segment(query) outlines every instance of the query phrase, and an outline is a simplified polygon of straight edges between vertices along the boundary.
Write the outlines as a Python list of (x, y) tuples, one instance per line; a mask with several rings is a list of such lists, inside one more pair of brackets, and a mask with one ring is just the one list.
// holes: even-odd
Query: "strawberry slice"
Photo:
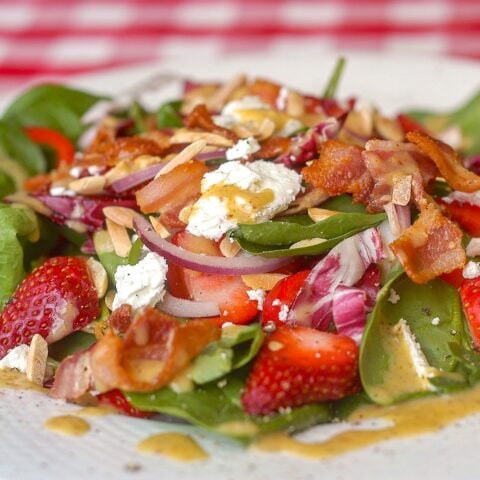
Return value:
[(443, 207), (450, 218), (458, 223), (463, 230), (470, 235), (476, 237), (480, 236), (480, 208), (479, 206), (463, 202), (456, 201), (446, 202), (441, 200), (437, 200)]
[(89, 273), (86, 260), (79, 257), (53, 257), (37, 268), (22, 281), (0, 315), (0, 358), (4, 357), (9, 350), (21, 344), (29, 344), (34, 334), (39, 334), (45, 338), (48, 343), (52, 343), (75, 331), (85, 327), (99, 315), (99, 307), (96, 290)]
[[(257, 301), (249, 299), (247, 292), (249, 289), (239, 276), (229, 276), (217, 274), (208, 274), (184, 268), (170, 263), (167, 278), (169, 291), (175, 296), (196, 301), (212, 301), (218, 303), (221, 316), (215, 319), (217, 324), (221, 325), (226, 322), (231, 322), (237, 324), (247, 324), (255, 318), (258, 312), (258, 306)], [(172, 243), (185, 249), (196, 253), (215, 256), (222, 256), (217, 242), (203, 238), (195, 236), (183, 230), (176, 233), (172, 239)]]
[(307, 327), (299, 327), (291, 328), (283, 326), (277, 329), (266, 341), (254, 364), (246, 383), (246, 387), (241, 400), (245, 411), (253, 415), (268, 415), (283, 408), (296, 407), (310, 403), (340, 399), (356, 392), (360, 389), (360, 383), (358, 369), (358, 347), (352, 339), (346, 336), (323, 332)]
[(462, 302), (473, 343), (478, 350), (480, 350), (480, 277), (470, 279), (464, 279), (464, 280), (460, 288), (460, 294)]
[(96, 396), (99, 402), (99, 405), (112, 408), (125, 415), (138, 418), (146, 418), (151, 417), (153, 413), (140, 410), (135, 407), (131, 404), (120, 390), (114, 389)]
[(289, 310), (303, 285), (311, 270), (304, 270), (284, 278), (275, 284), (274, 288), (268, 293), (263, 304), (262, 323), (265, 326), (272, 322), (279, 327), (284, 324)]

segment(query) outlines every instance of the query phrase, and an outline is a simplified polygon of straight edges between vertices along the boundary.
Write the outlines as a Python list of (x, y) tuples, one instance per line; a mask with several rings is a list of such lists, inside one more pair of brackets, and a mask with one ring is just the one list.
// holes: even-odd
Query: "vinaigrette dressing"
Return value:
[(60, 416), (52, 417), (45, 421), (44, 425), (46, 429), (61, 435), (72, 436), (81, 436), (87, 433), (90, 429), (89, 423), (85, 420), (74, 415), (62, 415)]

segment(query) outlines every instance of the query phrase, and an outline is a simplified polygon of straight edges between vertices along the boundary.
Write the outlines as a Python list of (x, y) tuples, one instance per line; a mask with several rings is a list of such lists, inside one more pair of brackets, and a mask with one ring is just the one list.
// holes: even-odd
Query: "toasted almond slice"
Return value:
[(210, 97), (207, 103), (209, 110), (217, 111), (221, 110), (234, 91), (241, 87), (245, 84), (247, 79), (244, 74), (237, 74), (232, 78), (228, 81), (219, 87), (215, 93)]
[(136, 214), (134, 210), (126, 207), (114, 206), (103, 207), (103, 212), (105, 217), (129, 229), (133, 229), (133, 219)]
[(97, 291), (97, 297), (101, 298), (105, 296), (108, 286), (108, 278), (107, 273), (105, 269), (102, 264), (93, 258), (89, 258), (87, 262), (87, 266), (92, 279), (94, 285)]
[(149, 219), (155, 231), (163, 238), (167, 238), (171, 235), (168, 229), (161, 223), (159, 219), (153, 216), (150, 216)]
[(330, 217), (338, 214), (339, 212), (326, 209), (316, 208), (308, 208), (307, 212), (309, 216), (314, 222), (318, 222)]
[(220, 135), (208, 132), (200, 132), (184, 129), (179, 129), (171, 138), (170, 140), (172, 144), (179, 143), (190, 143), (195, 142), (199, 140), (204, 140), (207, 144), (222, 147), (229, 147), (233, 145), (232, 140)]
[(86, 226), (83, 222), (76, 220), (67, 220), (65, 223), (66, 227), (67, 226), (71, 229), (79, 233), (86, 233), (88, 229), (87, 228), (87, 224)]
[(184, 223), (187, 224), (192, 210), (193, 205), (187, 205), (179, 212), (178, 216), (179, 220)]
[(298, 117), (302, 116), (305, 112), (304, 98), (301, 94), (293, 90), (289, 90), (288, 92), (286, 106), (286, 113), (291, 116)]
[(18, 203), (28, 207), (38, 213), (49, 217), (52, 215), (52, 211), (39, 200), (31, 196), (24, 192), (19, 191), (7, 196), (6, 199), (13, 203)]
[(402, 206), (406, 206), (410, 202), (412, 187), (412, 175), (407, 175), (394, 182), (392, 194), (392, 203), (398, 205)]
[(397, 120), (384, 117), (375, 112), (373, 120), (375, 128), (380, 135), (387, 140), (390, 140), (400, 142), (404, 140), (404, 133), (398, 121)]
[(246, 138), (254, 136), (256, 136), (259, 134), (258, 129), (259, 128), (255, 129), (253, 127), (244, 125), (244, 124), (240, 123), (236, 124), (231, 127), (235, 134), (240, 138)]
[(110, 311), (114, 310), (113, 309), (113, 301), (115, 297), (116, 294), (114, 290), (109, 290), (106, 294), (104, 298), (104, 300), (105, 304)]
[(205, 140), (200, 139), (191, 144), (186, 147), (178, 154), (173, 158), (159, 171), (155, 177), (156, 179), (165, 174), (171, 171), (175, 168), (180, 165), (188, 162), (191, 160), (204, 149), (207, 144)]
[(123, 258), (127, 257), (130, 251), (132, 244), (128, 234), (127, 229), (123, 226), (107, 218), (106, 221), (107, 230), (110, 236), (116, 254)]
[(48, 354), (48, 345), (45, 339), (40, 334), (35, 334), (32, 339), (28, 352), (26, 371), (26, 376), (29, 381), (38, 385), (43, 385), (46, 371)]
[(299, 248), (303, 248), (312, 246), (320, 244), (325, 242), (326, 240), (327, 239), (319, 238), (314, 238), (310, 239), (307, 239), (299, 241), (293, 244), (289, 247), (290, 249)]
[(241, 277), (243, 281), (249, 288), (254, 289), (262, 289), (266, 291), (272, 290), (276, 283), (277, 283), (288, 275), (273, 273), (266, 273), (264, 274), (254, 274), (242, 275)]
[(239, 252), (241, 248), (239, 244), (233, 239), (227, 236), (225, 236), (221, 241), (219, 245), (220, 250), (223, 255), (228, 258), (235, 257)]
[(276, 128), (275, 122), (268, 118), (265, 118), (262, 122), (259, 128), (259, 131), (257, 136), (260, 140), (264, 140), (270, 137), (274, 132)]
[(312, 190), (303, 195), (298, 196), (290, 205), (290, 207), (285, 211), (280, 213), (279, 216), (291, 215), (303, 212), (310, 208), (320, 204), (329, 198), (329, 196), (327, 192), (321, 188), (313, 188)]
[(106, 184), (106, 179), (103, 175), (93, 176), (85, 177), (75, 180), (69, 183), (69, 189), (77, 193), (84, 195), (93, 195), (98, 194), (102, 192)]

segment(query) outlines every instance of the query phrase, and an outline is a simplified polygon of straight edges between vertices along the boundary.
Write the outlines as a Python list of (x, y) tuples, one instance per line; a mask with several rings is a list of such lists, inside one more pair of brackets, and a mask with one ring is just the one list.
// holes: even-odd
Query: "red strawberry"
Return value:
[(107, 407), (110, 407), (128, 416), (140, 418), (145, 418), (149, 417), (153, 415), (153, 413), (140, 410), (136, 408), (132, 405), (130, 403), (121, 391), (116, 389), (103, 393), (96, 395), (100, 405)]
[(323, 332), (311, 328), (303, 327), (290, 328), (283, 326), (277, 329), (266, 341), (247, 379), (245, 390), (242, 397), (242, 405), (247, 413), (255, 415), (267, 415), (275, 412), (282, 408), (296, 407), (310, 403), (340, 399), (358, 391), (360, 387), (358, 368), (358, 347), (352, 339), (346, 336)]
[(278, 326), (284, 325), (287, 314), (310, 272), (310, 270), (303, 270), (287, 277), (277, 282), (273, 288), (266, 297), (263, 305), (262, 324), (265, 326), (271, 322)]
[(34, 334), (39, 334), (45, 338), (48, 343), (52, 343), (75, 331), (85, 327), (99, 315), (97, 292), (91, 279), (86, 260), (80, 257), (53, 257), (37, 268), (22, 281), (0, 315), (0, 358), (4, 357), (9, 350), (21, 344), (29, 344)]
[(460, 288), (460, 294), (471, 336), (474, 344), (477, 349), (480, 350), (480, 277), (476, 278), (470, 279), (465, 279)]

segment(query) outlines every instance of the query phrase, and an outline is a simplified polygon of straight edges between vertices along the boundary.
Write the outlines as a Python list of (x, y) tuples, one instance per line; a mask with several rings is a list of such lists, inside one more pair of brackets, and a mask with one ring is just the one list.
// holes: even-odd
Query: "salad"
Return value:
[(38, 85), (16, 97), (0, 119), (0, 305), (0, 369), (18, 369), (56, 398), (82, 404), (103, 404), (127, 415), (148, 418), (161, 413), (246, 442), (275, 431), (293, 432), (343, 418), (362, 404), (391, 405), (413, 397), (444, 394), (473, 387), (480, 378), (480, 218), (480, 96), (450, 113), (414, 111), (387, 118), (378, 109), (352, 98), (343, 102), (335, 96), (343, 65), (341, 59), (322, 95), (311, 95), (272, 81), (238, 75), (224, 83), (184, 80), (182, 97), (147, 110), (138, 100), (137, 92), (114, 98), (52, 84)]

